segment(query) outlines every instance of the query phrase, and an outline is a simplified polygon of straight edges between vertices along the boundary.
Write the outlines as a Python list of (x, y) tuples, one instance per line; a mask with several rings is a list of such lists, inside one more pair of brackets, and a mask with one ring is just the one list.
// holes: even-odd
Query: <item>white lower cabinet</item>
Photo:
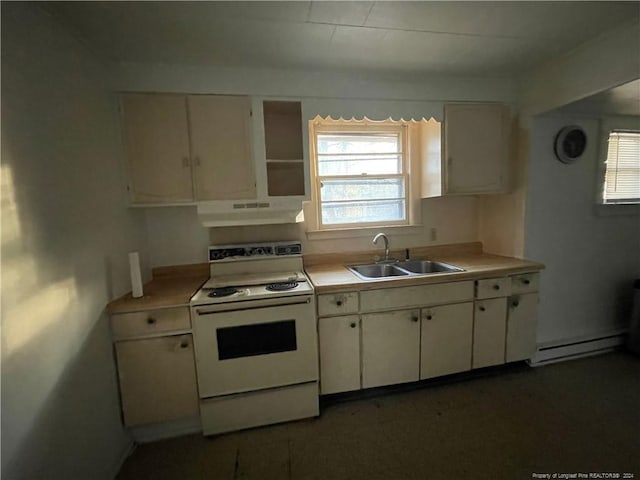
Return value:
[(536, 337), (536, 321), (539, 297), (537, 293), (527, 293), (529, 294), (515, 295), (508, 298), (508, 310), (506, 336), (506, 362), (511, 362), (530, 358), (535, 354), (537, 346)]
[(329, 394), (427, 379), (531, 358), (535, 353), (539, 275), (536, 271), (516, 275), (465, 281), (324, 294), (318, 295), (320, 370), (320, 394)]
[(145, 339), (136, 339), (116, 342), (115, 346), (117, 357), (124, 422), (128, 426), (140, 425), (198, 416), (199, 412), (192, 334), (184, 334)]
[(420, 313), (418, 309), (406, 310), (362, 315), (362, 387), (366, 388), (408, 382), (419, 380), (420, 332)]
[(325, 318), (320, 318), (318, 324), (319, 334), (320, 372), (320, 394), (326, 394), (350, 391), (360, 389), (360, 328), (358, 315), (350, 315)]
[(465, 371), (471, 369), (471, 359), (473, 332), (473, 302), (467, 302), (453, 305), (445, 305), (422, 309), (421, 316), (422, 317), (420, 363), (420, 379), (425, 379)]
[(472, 368), (479, 368), (501, 364), (505, 363), (505, 347), (507, 312), (507, 297), (482, 300), (476, 300), (475, 305), (474, 319)]

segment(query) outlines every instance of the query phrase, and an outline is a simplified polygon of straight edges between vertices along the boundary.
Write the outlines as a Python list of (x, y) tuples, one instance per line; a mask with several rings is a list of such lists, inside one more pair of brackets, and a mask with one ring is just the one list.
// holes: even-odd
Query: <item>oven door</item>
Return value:
[(200, 398), (205, 398), (318, 380), (317, 339), (314, 304), (312, 295), (276, 299), (235, 302), (213, 306), (193, 307), (194, 341)]

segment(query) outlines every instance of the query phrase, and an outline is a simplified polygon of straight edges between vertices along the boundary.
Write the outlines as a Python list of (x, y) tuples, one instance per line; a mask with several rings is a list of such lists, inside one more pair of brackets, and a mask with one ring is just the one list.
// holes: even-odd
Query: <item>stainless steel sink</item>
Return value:
[(409, 276), (424, 275), (440, 273), (451, 273), (464, 271), (463, 269), (455, 266), (440, 262), (425, 260), (408, 260), (392, 263), (382, 263), (361, 265), (349, 266), (348, 268), (359, 277), (366, 280), (379, 278), (403, 276)]
[(458, 267), (451, 265), (445, 263), (427, 260), (408, 260), (396, 263), (395, 265), (410, 272), (420, 274), (443, 273), (460, 272), (465, 270)]
[(360, 277), (366, 279), (387, 277), (396, 276), (404, 276), (409, 275), (409, 272), (399, 268), (394, 264), (368, 264), (366, 265), (359, 265), (348, 267), (351, 271)]

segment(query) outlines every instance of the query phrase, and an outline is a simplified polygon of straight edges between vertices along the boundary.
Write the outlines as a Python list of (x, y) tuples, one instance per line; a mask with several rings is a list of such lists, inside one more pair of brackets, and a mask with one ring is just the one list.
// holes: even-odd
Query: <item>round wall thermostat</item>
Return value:
[(579, 126), (571, 125), (562, 128), (556, 136), (554, 147), (555, 154), (558, 160), (566, 164), (570, 164), (576, 162), (583, 154), (586, 148), (587, 138), (583, 129)]

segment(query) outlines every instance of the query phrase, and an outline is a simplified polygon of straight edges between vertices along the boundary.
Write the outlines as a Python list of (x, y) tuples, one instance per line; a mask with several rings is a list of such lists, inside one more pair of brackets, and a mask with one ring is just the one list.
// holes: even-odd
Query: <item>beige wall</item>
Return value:
[[(308, 239), (306, 232), (306, 223), (282, 225), (210, 228), (210, 239), (212, 244), (240, 243), (245, 242), (297, 239), (303, 243), (303, 250), (307, 253), (323, 253), (366, 250), (374, 250), (378, 248), (372, 244), (372, 237), (379, 231), (387, 233), (392, 248), (409, 248), (419, 246), (471, 242), (477, 240), (477, 227), (476, 198), (472, 196), (429, 199), (422, 200), (422, 226), (417, 228), (415, 232), (395, 234), (393, 229), (368, 229), (351, 237)], [(436, 228), (436, 240), (431, 240), (431, 228)]]
[[(547, 265), (541, 276), (538, 334), (538, 342), (550, 342), (608, 334), (628, 326), (634, 279), (640, 276), (640, 210), (635, 206), (596, 206), (602, 180), (599, 174), (604, 152), (605, 134), (600, 127), (602, 119), (592, 116), (560, 114), (534, 118), (531, 130), (531, 161), (526, 211), (526, 255)], [(558, 131), (566, 125), (580, 125), (587, 134), (587, 148), (579, 161), (569, 165), (559, 162), (554, 155), (553, 143)], [(640, 128), (640, 117), (630, 117), (622, 121), (609, 120), (622, 128)]]
[(144, 216), (126, 208), (126, 197), (120, 172), (116, 102), (103, 81), (107, 72), (75, 41), (33, 3), (2, 2), (2, 25), (2, 251), (2, 479), (111, 479), (131, 444), (121, 425), (117, 386), (107, 318), (103, 311), (108, 300), (129, 290), (127, 251), (140, 250), (145, 259)]

